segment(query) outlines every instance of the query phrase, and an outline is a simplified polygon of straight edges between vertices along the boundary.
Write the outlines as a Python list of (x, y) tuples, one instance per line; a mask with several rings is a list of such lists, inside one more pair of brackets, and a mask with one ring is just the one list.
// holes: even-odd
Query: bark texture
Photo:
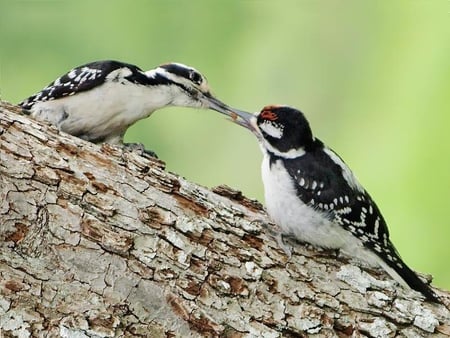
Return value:
[(58, 132), (54, 128), (20, 115), (20, 108), (2, 102), (0, 110), (0, 337), (324, 337), (406, 337), (449, 336), (450, 317), (446, 307), (423, 302), (417, 293), (402, 289), (381, 271), (363, 269), (336, 255), (292, 242), (292, 256), (288, 257), (260, 221), (269, 222), (261, 205), (224, 186), (209, 190), (164, 170), (163, 162), (115, 147), (94, 145)]

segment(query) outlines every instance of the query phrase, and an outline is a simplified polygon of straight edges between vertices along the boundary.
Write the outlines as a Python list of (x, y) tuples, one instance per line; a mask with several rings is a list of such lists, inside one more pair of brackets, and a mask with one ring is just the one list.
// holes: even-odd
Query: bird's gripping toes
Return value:
[(344, 253), (362, 260), (373, 266), (381, 266), (398, 282), (422, 293), (428, 300), (440, 303), (439, 299), (429, 286), (425, 283), (403, 262), (389, 238), (388, 228), (376, 204), (355, 177), (349, 168), (338, 155), (313, 136), (310, 125), (301, 111), (285, 106), (266, 106), (260, 113), (252, 114), (236, 110), (232, 113), (226, 113), (238, 124), (250, 130), (256, 135), (263, 153), (262, 173), (267, 211), (272, 219), (286, 233), (292, 234), (298, 239), (323, 248), (338, 249)]
[(29, 114), (35, 119), (47, 121), (54, 125), (60, 130), (70, 134), (95, 143), (104, 143), (121, 144), (127, 128), (139, 120), (147, 117), (156, 110), (168, 106), (177, 106), (210, 109), (226, 113), (230, 108), (212, 96), (206, 78), (195, 69), (179, 63), (164, 64), (148, 71), (143, 71), (136, 66), (118, 61), (97, 61), (74, 68), (51, 83), (41, 91), (26, 99), (19, 104)]

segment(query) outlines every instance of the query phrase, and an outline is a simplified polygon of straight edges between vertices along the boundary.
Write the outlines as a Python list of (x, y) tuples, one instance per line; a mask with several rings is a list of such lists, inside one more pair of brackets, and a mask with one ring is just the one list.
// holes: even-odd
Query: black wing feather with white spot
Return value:
[(117, 61), (107, 60), (109, 61), (98, 61), (90, 63), (77, 67), (55, 80), (42, 90), (23, 101), (19, 105), (25, 109), (30, 109), (37, 102), (53, 100), (85, 91), (89, 90), (105, 82), (106, 77), (113, 71), (122, 68), (128, 68), (131, 72), (130, 79), (137, 83), (142, 78), (146, 78), (139, 67), (129, 64)]
[[(377, 206), (368, 193), (362, 188), (357, 189), (351, 186), (344, 176), (342, 167), (338, 164), (318, 147), (318, 151), (309, 152), (298, 158), (284, 161), (289, 174), (296, 180), (297, 193), (304, 203), (321, 212), (332, 221), (340, 225), (362, 241), (364, 245), (378, 254), (389, 256), (395, 265), (402, 261), (389, 239), (389, 233), (387, 225)], [(351, 174), (349, 168), (347, 173)]]
[[(303, 156), (293, 159), (273, 158), (282, 160), (290, 176), (295, 180), (298, 197), (306, 204), (321, 212), (332, 221), (340, 225), (362, 241), (363, 245), (378, 255), (384, 262), (401, 276), (410, 287), (422, 293), (430, 300), (439, 302), (437, 297), (427, 284), (421, 281), (415, 273), (403, 262), (394, 246), (390, 240), (387, 225), (377, 206), (368, 193), (362, 187), (354, 188), (345, 178), (342, 167), (338, 164), (323, 151), (323, 144), (316, 140), (317, 149), (306, 152)], [(349, 168), (347, 173), (351, 173)]]

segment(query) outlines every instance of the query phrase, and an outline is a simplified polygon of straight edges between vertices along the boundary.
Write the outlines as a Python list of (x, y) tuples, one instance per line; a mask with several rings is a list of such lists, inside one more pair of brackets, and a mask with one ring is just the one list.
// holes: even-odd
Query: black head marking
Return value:
[(201, 74), (194, 70), (191, 70), (189, 76), (192, 82), (197, 83), (195, 84), (201, 85), (203, 82), (203, 78)]
[(314, 141), (311, 129), (308, 122), (302, 112), (293, 108), (282, 106), (265, 106), (257, 117), (257, 124), (265, 140), (274, 148), (281, 152), (286, 152), (290, 150), (303, 148), (307, 149), (313, 145)]
[(199, 72), (192, 68), (176, 63), (171, 63), (167, 64), (164, 64), (159, 67), (164, 69), (168, 72), (173, 74), (184, 78), (198, 85), (200, 85), (204, 82), (204, 78), (203, 77)]

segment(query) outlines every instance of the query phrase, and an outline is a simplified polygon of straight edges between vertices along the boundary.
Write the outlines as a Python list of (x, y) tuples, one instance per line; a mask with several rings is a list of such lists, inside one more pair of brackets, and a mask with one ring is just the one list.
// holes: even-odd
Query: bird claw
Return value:
[(284, 234), (280, 232), (273, 234), (273, 236), (276, 241), (278, 245), (284, 252), (288, 257), (290, 259), (292, 256), (292, 247), (285, 243), (284, 240)]
[(157, 154), (154, 152), (150, 150), (146, 150), (144, 145), (141, 143), (124, 143), (124, 148), (129, 151), (138, 153), (140, 155), (147, 155), (151, 157), (158, 158)]
[(254, 223), (258, 224), (268, 232), (270, 236), (274, 239), (278, 245), (288, 257), (290, 259), (292, 255), (292, 247), (286, 244), (284, 241), (285, 233), (284, 235), (278, 226), (267, 222), (268, 221), (260, 220), (255, 220), (251, 222)]

